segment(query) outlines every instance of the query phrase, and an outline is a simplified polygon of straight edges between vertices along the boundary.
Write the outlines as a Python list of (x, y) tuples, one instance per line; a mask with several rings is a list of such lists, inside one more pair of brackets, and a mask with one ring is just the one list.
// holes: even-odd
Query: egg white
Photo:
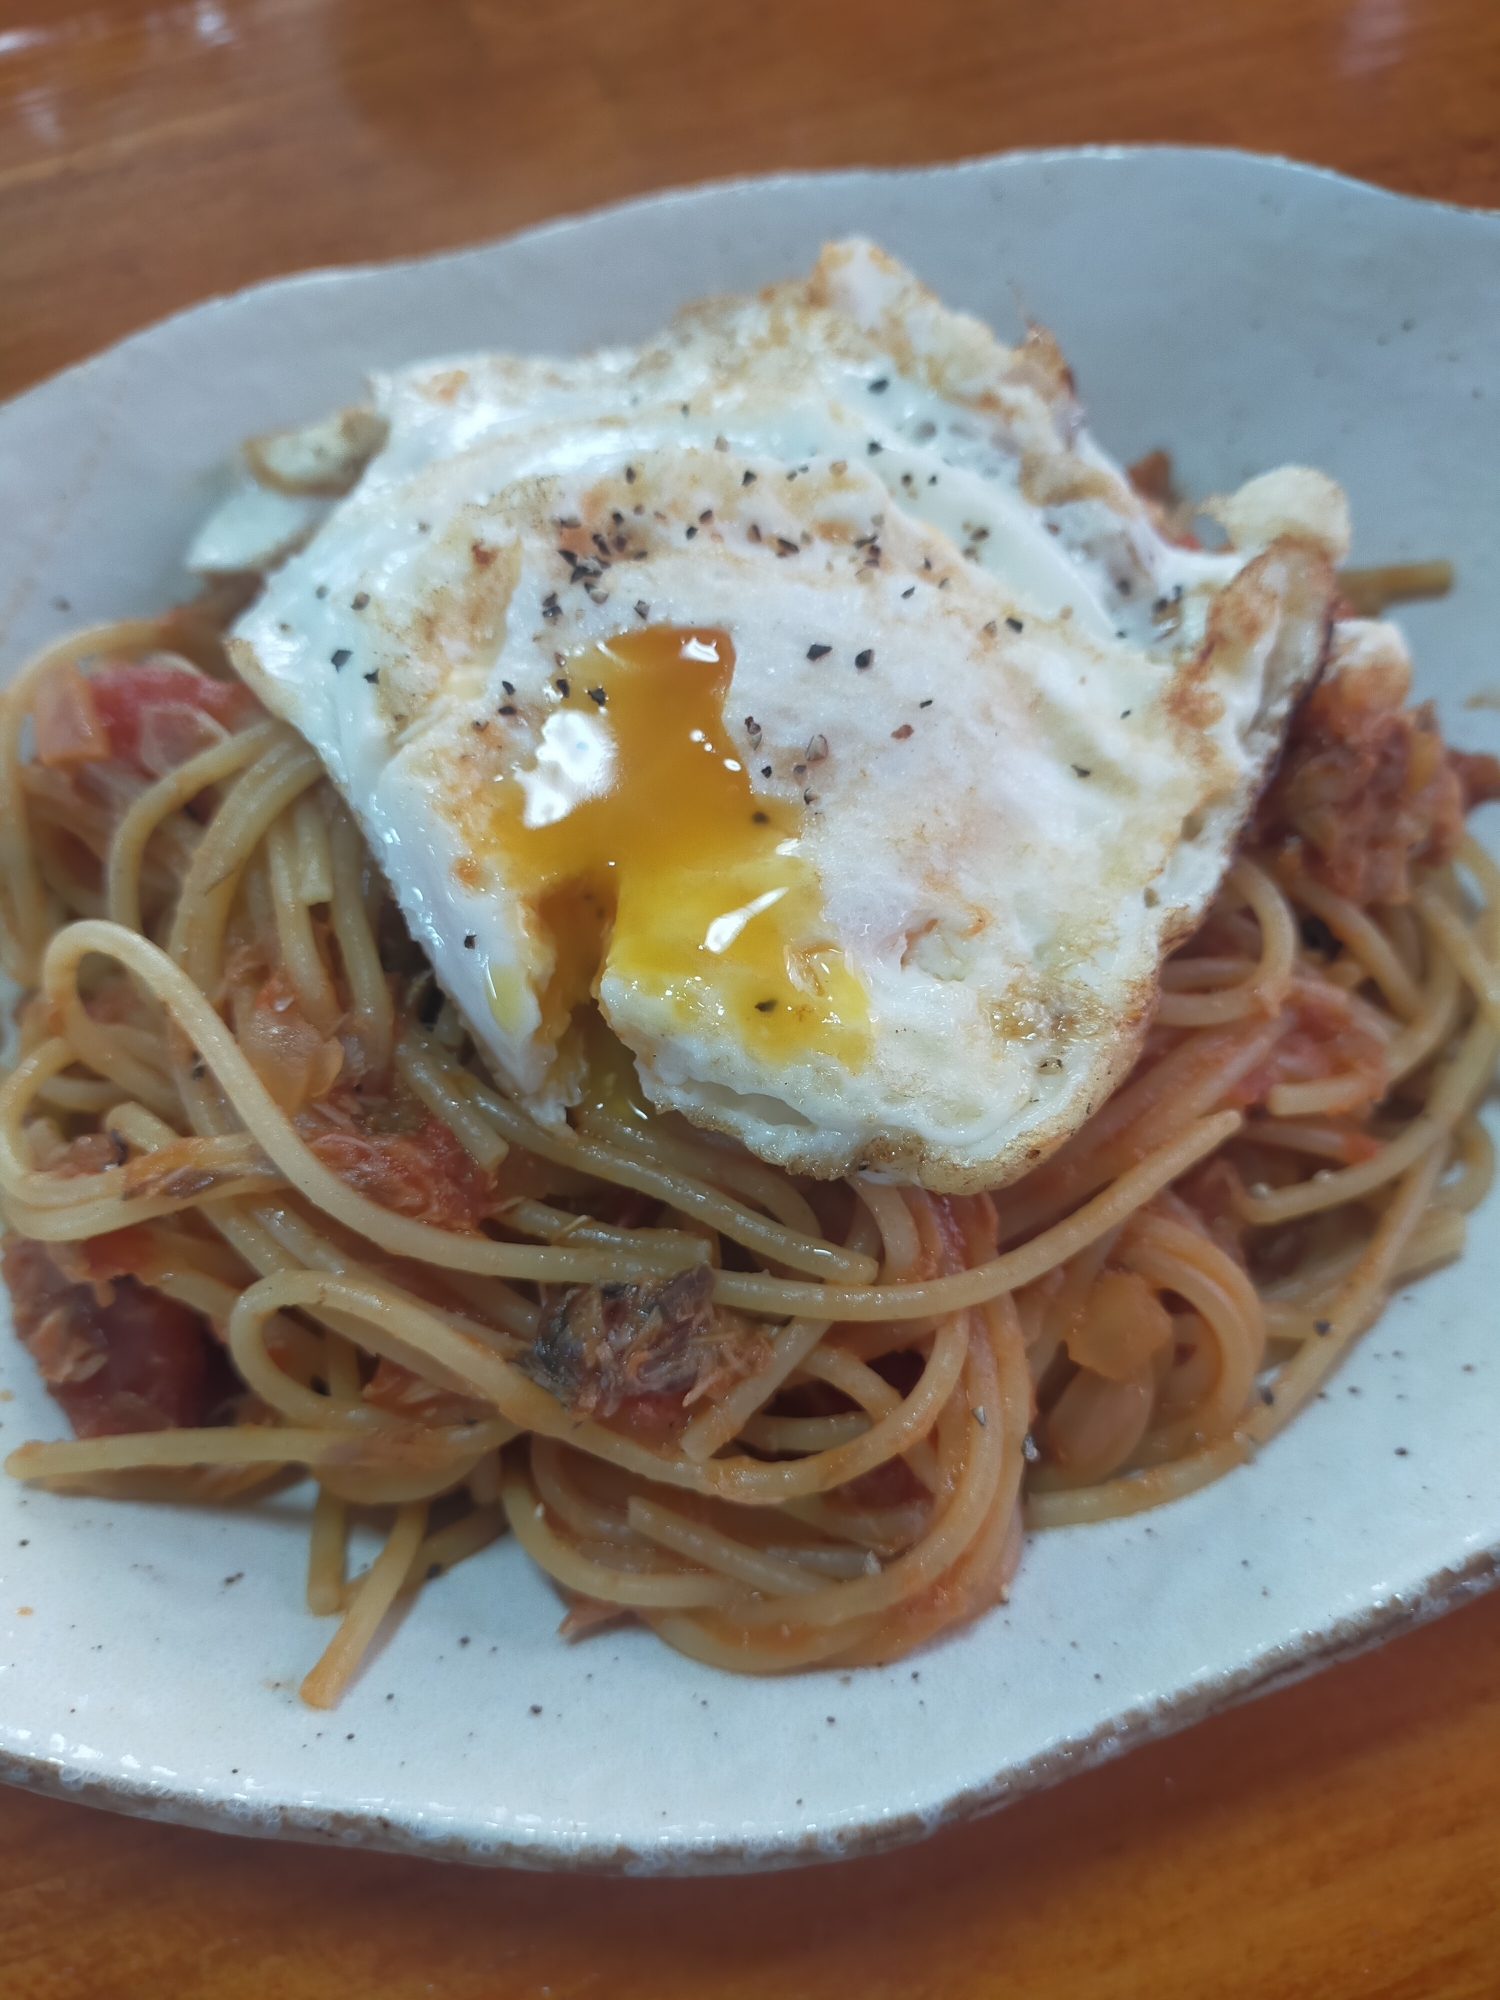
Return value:
[(559, 1119), (583, 1088), (577, 1055), (544, 1035), (540, 999), (554, 953), (503, 854), (475, 851), (475, 801), (498, 781), (537, 777), (561, 656), (647, 623), (724, 629), (736, 664), (725, 714), (757, 792), (798, 805), (801, 845), (821, 881), (825, 925), (869, 997), (869, 1054), (854, 1064), (812, 1047), (771, 1064), (724, 1018), (692, 1018), (602, 967), (597, 1000), (653, 1099), (791, 1169), (830, 1176), (859, 1165), (939, 1189), (972, 1190), (1014, 1179), (1076, 1128), (1129, 1068), (1149, 1018), (1161, 957), (1196, 924), (1223, 876), (1295, 695), (1318, 671), (1347, 524), (1337, 488), (1302, 468), (1265, 476), (1227, 504), (1236, 546), (1215, 556), (1175, 546), (1087, 432), (1064, 363), (1043, 333), (1009, 349), (867, 244), (832, 245), (808, 279), (690, 309), (655, 343), (554, 362), (491, 355), (379, 379), (374, 400), (389, 437), (361, 481), (240, 622), (233, 651), (247, 680), (314, 745), (369, 836), (414, 932), (501, 1078), (544, 1119)]

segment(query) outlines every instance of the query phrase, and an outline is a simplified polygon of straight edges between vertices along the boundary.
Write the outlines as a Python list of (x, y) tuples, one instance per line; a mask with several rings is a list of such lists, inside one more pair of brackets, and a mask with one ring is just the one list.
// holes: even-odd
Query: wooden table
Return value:
[[(299, 266), (398, 255), (467, 241), (664, 184), (782, 167), (927, 160), (1013, 147), (1096, 141), (1190, 140), (1289, 153), (1429, 196), (1500, 206), (1500, 9), (1495, 0), (862, 0), (638, 0), (620, 6), (473, 0), (0, 0), (0, 395), (195, 299)], [(903, 1854), (808, 1874), (700, 1884), (626, 1883), (485, 1874), (393, 1859), (244, 1842), (129, 1822), (14, 1793), (0, 1797), (0, 1990), (13, 1997), (405, 2000), (405, 1996), (640, 1995), (642, 2000), (1008, 1994), (1203, 2000), (1255, 1995), (1447, 1999), (1500, 1992), (1500, 1592), (1371, 1655)]]

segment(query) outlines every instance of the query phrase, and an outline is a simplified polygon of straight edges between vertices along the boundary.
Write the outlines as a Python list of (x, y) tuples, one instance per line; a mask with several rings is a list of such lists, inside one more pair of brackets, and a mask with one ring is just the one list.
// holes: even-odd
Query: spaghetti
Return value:
[[(497, 1089), (398, 918), (356, 826), (309, 749), (232, 678), (211, 621), (182, 612), (86, 632), (37, 656), (0, 697), (0, 959), (23, 989), (18, 1056), (0, 1091), (0, 1185), (18, 1330), (79, 1436), (13, 1452), (9, 1472), (53, 1489), (223, 1500), (312, 1475), (308, 1608), (341, 1623), (301, 1691), (315, 1707), (335, 1702), (384, 1616), (415, 1586), (510, 1532), (571, 1600), (565, 1631), (630, 1614), (693, 1657), (751, 1673), (885, 1660), (1003, 1596), (1029, 1527), (1095, 1520), (1168, 1501), (1237, 1465), (1300, 1410), (1403, 1278), (1457, 1254), (1492, 1165), (1476, 1110), (1500, 1050), (1500, 875), (1461, 826), (1465, 805), (1500, 791), (1500, 772), (1444, 752), (1426, 716), (1325, 684), (1304, 707), (1251, 833), (1200, 933), (1164, 967), (1158, 1013), (1133, 1077), (1046, 1164), (993, 1196), (944, 1197), (870, 1181), (799, 1183), (671, 1116), (627, 1115), (606, 1094), (551, 1129)], [(349, 1526), (369, 1509), (390, 1523), (382, 1553), (361, 1577), (347, 1578)]]

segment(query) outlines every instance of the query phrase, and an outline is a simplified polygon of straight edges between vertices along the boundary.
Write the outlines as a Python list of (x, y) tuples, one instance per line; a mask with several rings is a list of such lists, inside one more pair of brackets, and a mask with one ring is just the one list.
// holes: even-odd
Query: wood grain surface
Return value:
[[(645, 0), (609, 7), (574, 0), (0, 0), (0, 396), (192, 300), (286, 270), (440, 248), (667, 184), (774, 168), (943, 159), (1013, 146), (1172, 139), (1290, 153), (1430, 197), (1500, 207), (1500, 4), (1495, 0), (1019, 0)], [(804, 1874), (691, 1885), (508, 1876), (151, 1827), (16, 1793), (0, 1794), (0, 1991), (11, 2000), (342, 2000), (597, 1995), (626, 2000), (1021, 1995), (1086, 2000), (1239, 2000), (1240, 1996), (1446, 2000), (1500, 1994), (1500, 1591), (1386, 1648), (906, 1853)]]

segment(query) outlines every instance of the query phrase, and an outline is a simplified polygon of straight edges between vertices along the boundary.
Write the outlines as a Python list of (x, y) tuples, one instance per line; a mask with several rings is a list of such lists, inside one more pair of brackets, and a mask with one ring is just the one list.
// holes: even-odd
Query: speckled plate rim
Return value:
[(771, 1850), (718, 1842), (681, 1849), (667, 1862), (631, 1847), (585, 1844), (562, 1850), (531, 1843), (479, 1841), (460, 1833), (432, 1836), (388, 1816), (284, 1804), (229, 1812), (221, 1803), (100, 1778), (54, 1759), (0, 1752), (0, 1784), (97, 1810), (215, 1833), (538, 1873), (570, 1873), (643, 1878), (735, 1876), (838, 1863), (888, 1853), (949, 1827), (994, 1815), (1017, 1802), (1234, 1707), (1293, 1686), (1332, 1665), (1350, 1661), (1457, 1609), (1500, 1584), (1500, 1546), (1443, 1575), (1417, 1594), (1394, 1597), (1361, 1617), (1344, 1620), (1250, 1667), (1202, 1682), (1174, 1698), (1120, 1716), (944, 1799), (929, 1810), (908, 1812), (825, 1834), (806, 1833)]
[[(1371, 1645), (1493, 1585), (1500, 1573), (1500, 1489), (1492, 1481), (1474, 1515), (1385, 1578), (1365, 1573), (1278, 1633), (1219, 1645), (1220, 1654), (1081, 1718), (1074, 1707), (1051, 1733), (1033, 1720), (1030, 1741), (974, 1749), (965, 1769), (896, 1790), (878, 1802), (831, 1802), (800, 1826), (773, 1814), (759, 1825), (676, 1825), (649, 1841), (608, 1821), (507, 1832), (459, 1808), (436, 1818), (398, 1797), (232, 1797), (205, 1784), (167, 1785), (98, 1769), (67, 1749), (46, 1755), (20, 1750), (7, 1727), (7, 1683), (0, 1677), (0, 1780), (80, 1801), (188, 1825), (504, 1865), (630, 1872), (730, 1873), (883, 1851), (950, 1821), (973, 1816)], [(840, 210), (839, 225), (885, 236), (885, 213), (905, 199), (959, 202), (993, 187), (998, 202), (1064, 182), (1063, 208), (1081, 183), (1107, 209), (1121, 176), (1163, 176), (1162, 188), (1212, 181), (1228, 190), (1240, 225), (1255, 205), (1328, 222), (1321, 202), (1368, 220), (1388, 217), (1395, 235), (1432, 234), (1484, 249), (1485, 279), (1500, 299), (1500, 218), (1386, 192), (1290, 161), (1209, 149), (1107, 147), (1005, 155), (955, 166), (776, 177), (675, 192), (548, 224), (502, 243), (389, 265), (303, 273), (188, 309), (57, 375), (0, 410), (0, 490), (64, 412), (79, 432), (33, 514), (27, 545), (0, 575), (0, 648), (12, 659), (57, 626), (44, 601), (114, 444), (108, 404), (124, 397), (131, 365), (182, 335), (233, 327), (235, 314), (267, 307), (287, 318), (294, 338), (324, 303), (358, 288), (399, 289), (459, 277), (482, 295), (486, 265), (556, 254), (598, 232), (626, 236), (643, 230), (658, 247), (674, 229), (741, 204)], [(581, 343), (649, 331), (676, 296), (796, 266), (721, 245), (720, 271), (674, 295), (651, 270), (633, 272), (622, 310), (597, 327), (583, 314)], [(1480, 1260), (1476, 1243), (1463, 1263), (1403, 1301), (1402, 1325), (1450, 1319), (1464, 1330), (1493, 1287), (1494, 1254)], [(1172, 1522), (1221, 1534), (1224, 1486), (1182, 1502), (1161, 1516), (1168, 1538), (1192, 1543)], [(920, 1656), (929, 1673), (953, 1653), (1026, 1643), (997, 1633), (993, 1616), (976, 1631)], [(1100, 1528), (1047, 1539), (1082, 1549), (1091, 1537), (1107, 1571), (1122, 1536)], [(115, 566), (150, 593), (150, 567), (127, 545)], [(1130, 369), (1105, 398), (1118, 418), (1130, 408)], [(1354, 1430), (1362, 1477), (1377, 1474), (1370, 1438)], [(105, 565), (106, 602), (84, 610), (130, 609)], [(1029, 1557), (1015, 1589), (1016, 1628), (1026, 1623)], [(1080, 368), (1086, 395), (1107, 371), (1096, 354)], [(889, 1724), (891, 1702), (877, 1693), (865, 1726)], [(201, 509), (203, 483), (182, 501), (184, 521)], [(1261, 1458), (1298, 1453), (1297, 1430)], [(1123, 449), (1118, 422), (1099, 424), (1106, 441)], [(1063, 324), (1064, 343), (1077, 362), (1081, 344)], [(1299, 1421), (1310, 1428), (1336, 1420), (1313, 1411)], [(828, 1679), (810, 1675), (779, 1686), (794, 1690)], [(932, 264), (898, 241), (926, 275)], [(0, 1531), (13, 1495), (0, 1492)], [(219, 456), (236, 435), (208, 441)]]

